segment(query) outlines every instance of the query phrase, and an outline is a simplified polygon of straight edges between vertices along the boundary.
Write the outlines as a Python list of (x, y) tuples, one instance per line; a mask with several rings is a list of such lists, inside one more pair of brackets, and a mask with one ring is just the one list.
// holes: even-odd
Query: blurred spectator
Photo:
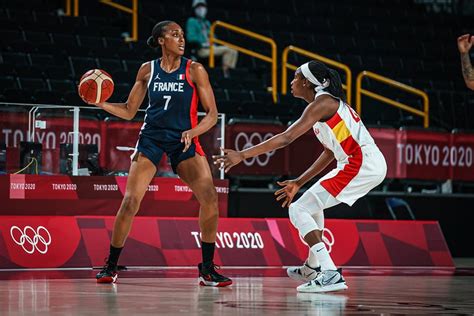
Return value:
[[(187, 43), (196, 48), (198, 57), (203, 58), (209, 57), (210, 50), (209, 47), (209, 34), (211, 23), (206, 17), (207, 13), (207, 4), (206, 0), (193, 0), (192, 7), (195, 16), (188, 18), (186, 25), (186, 37)], [(235, 68), (237, 63), (238, 52), (228, 47), (215, 45), (214, 48), (214, 52), (215, 56), (222, 56), (222, 67), (225, 78), (229, 76), (229, 69)]]

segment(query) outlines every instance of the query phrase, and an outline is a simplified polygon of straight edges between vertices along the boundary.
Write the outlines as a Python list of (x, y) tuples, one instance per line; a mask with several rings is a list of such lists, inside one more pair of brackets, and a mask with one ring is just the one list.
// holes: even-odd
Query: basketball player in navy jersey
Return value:
[[(163, 153), (167, 154), (171, 161), (172, 168), (186, 184), (190, 187), (200, 203), (199, 223), (202, 237), (202, 263), (198, 264), (199, 274), (199, 284), (207, 286), (227, 286), (233, 283), (230, 279), (217, 273), (213, 262), (218, 216), (217, 193), (214, 186), (209, 165), (197, 137), (216, 125), (217, 111), (213, 91), (206, 71), (202, 65), (183, 57), (185, 43), (183, 30), (177, 23), (170, 21), (162, 21), (154, 26), (148, 45), (153, 48), (161, 47), (163, 57), (143, 64), (139, 70), (127, 102), (123, 103), (98, 103), (97, 106), (118, 117), (129, 120), (135, 116), (147, 92), (150, 101), (135, 150), (131, 157), (132, 161), (127, 182), (125, 195), (115, 220), (109, 256), (105, 266), (96, 276), (98, 283), (111, 283), (117, 280), (117, 264), (119, 256), (130, 230), (134, 216), (138, 212), (140, 204), (150, 182), (156, 173), (156, 166), (160, 161)], [(198, 123), (197, 109), (199, 99), (207, 115)]]

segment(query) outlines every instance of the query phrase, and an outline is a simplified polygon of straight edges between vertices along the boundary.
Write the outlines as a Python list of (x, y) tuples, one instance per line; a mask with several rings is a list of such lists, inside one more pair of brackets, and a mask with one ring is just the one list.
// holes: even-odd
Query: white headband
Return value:
[(329, 86), (330, 82), (328, 79), (324, 79), (322, 84), (317, 79), (312, 73), (309, 68), (309, 62), (304, 64), (300, 66), (303, 76), (316, 86), (315, 91), (317, 92), (326, 88)]

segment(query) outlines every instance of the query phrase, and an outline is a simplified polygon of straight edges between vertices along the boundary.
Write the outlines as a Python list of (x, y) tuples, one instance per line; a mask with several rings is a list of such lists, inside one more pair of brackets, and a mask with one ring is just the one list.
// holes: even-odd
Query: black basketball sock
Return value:
[(119, 248), (113, 247), (115, 246), (110, 245), (110, 251), (108, 261), (107, 263), (116, 267), (118, 262), (119, 257), (123, 248), (124, 247)]
[(203, 262), (203, 266), (208, 267), (210, 267), (213, 261), (215, 247), (215, 243), (213, 243), (201, 242), (202, 248), (202, 254)]

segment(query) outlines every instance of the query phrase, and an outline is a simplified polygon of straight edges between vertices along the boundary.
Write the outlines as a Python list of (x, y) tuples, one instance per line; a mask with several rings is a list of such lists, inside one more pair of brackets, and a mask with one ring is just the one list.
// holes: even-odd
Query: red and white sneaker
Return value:
[(115, 283), (118, 277), (117, 270), (117, 266), (106, 263), (101, 271), (96, 275), (97, 283)]
[(208, 267), (205, 266), (201, 263), (198, 264), (199, 276), (199, 284), (202, 286), (223, 287), (228, 286), (232, 284), (232, 280), (216, 272), (216, 270), (221, 268), (213, 263)]

